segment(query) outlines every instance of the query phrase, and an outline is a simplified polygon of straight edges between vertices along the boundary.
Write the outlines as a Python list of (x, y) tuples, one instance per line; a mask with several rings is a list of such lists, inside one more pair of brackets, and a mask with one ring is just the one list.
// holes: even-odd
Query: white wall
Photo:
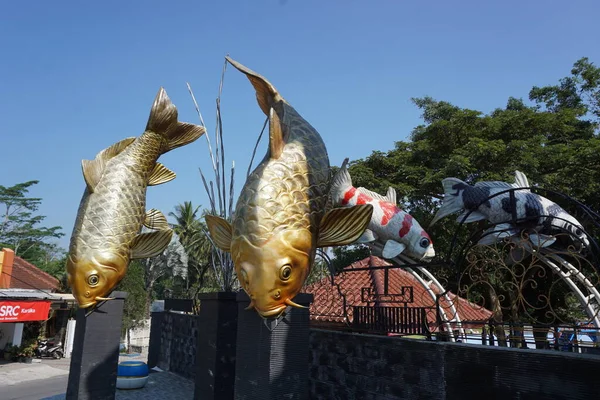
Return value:
[[(147, 353), (149, 344), (151, 319), (147, 319), (143, 321), (143, 326), (141, 327), (129, 330), (129, 338), (131, 346), (138, 346), (142, 347), (142, 353)], [(123, 341), (126, 346), (127, 344), (127, 337)]]

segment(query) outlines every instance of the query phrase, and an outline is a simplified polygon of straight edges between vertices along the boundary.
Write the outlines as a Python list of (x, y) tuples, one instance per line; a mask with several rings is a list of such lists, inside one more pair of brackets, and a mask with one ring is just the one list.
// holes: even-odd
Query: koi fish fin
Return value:
[(270, 159), (278, 159), (281, 155), (285, 146), (284, 133), (283, 127), (279, 118), (279, 117), (272, 107), (269, 112), (269, 143)]
[(172, 239), (173, 230), (170, 229), (166, 230), (159, 230), (151, 232), (140, 233), (134, 240), (131, 247), (131, 259), (137, 259), (155, 257), (164, 251)]
[(374, 232), (369, 229), (366, 229), (362, 235), (356, 241), (356, 243), (367, 243), (371, 242), (376, 241), (378, 237)]
[(159, 185), (170, 181), (176, 178), (176, 174), (170, 170), (162, 164), (157, 162), (152, 172), (149, 177), (147, 185), (152, 186)]
[(168, 139), (168, 144), (163, 153), (188, 144), (196, 140), (206, 132), (205, 128), (201, 126), (193, 124), (178, 122), (178, 112), (176, 106), (172, 103), (165, 90), (161, 87), (155, 98), (146, 127), (146, 131), (151, 131), (161, 135)]
[(395, 257), (401, 253), (406, 249), (406, 245), (397, 242), (393, 240), (388, 240), (385, 245), (383, 249), (382, 254), (383, 258), (390, 259), (391, 259)]
[(377, 200), (384, 201), (388, 202), (387, 201), (387, 197), (385, 197), (375, 192), (369, 190), (363, 187), (360, 187), (356, 189), (358, 192)]
[(512, 225), (507, 223), (502, 223), (504, 224), (499, 224), (488, 229), (482, 233), (482, 238), (478, 241), (478, 245), (491, 245), (496, 243), (500, 241), (505, 238), (513, 236), (517, 234), (517, 232)]
[(469, 223), (486, 219), (488, 217), (485, 215), (477, 211), (474, 211), (468, 215), (468, 216), (463, 222), (463, 218), (465, 218), (469, 212), (470, 211), (465, 211), (457, 217), (456, 221), (460, 223)]
[(389, 187), (387, 193), (386, 192), (386, 197), (387, 201), (395, 205), (397, 205), (397, 197), (395, 189), (391, 187)]
[(233, 229), (230, 223), (224, 219), (220, 217), (209, 215), (205, 215), (205, 220), (211, 237), (215, 245), (222, 250), (228, 252), (230, 251), (230, 249), (232, 238), (232, 233)]
[(275, 103), (283, 100), (283, 99), (276, 89), (267, 79), (243, 65), (235, 61), (228, 56), (227, 55), (226, 60), (237, 69), (241, 72), (245, 74), (253, 86), (256, 92), (256, 96), (259, 106), (266, 116), (270, 116), (270, 110)]
[(330, 197), (333, 204), (338, 205), (343, 198), (344, 194), (348, 189), (352, 187), (352, 181), (351, 177), (347, 168), (348, 158), (345, 158), (340, 168), (333, 177), (331, 182)]
[(144, 223), (143, 223), (147, 228), (155, 230), (166, 230), (170, 229), (166, 217), (159, 210), (155, 209), (151, 209), (146, 212)]
[(370, 222), (373, 211), (373, 206), (368, 204), (342, 208), (333, 209), (327, 212), (322, 219), (319, 228), (319, 235), (317, 247), (325, 247), (345, 245), (356, 241), (364, 232)]
[(542, 234), (530, 234), (529, 237), (530, 241), (532, 242), (534, 246), (543, 248), (547, 247), (551, 245), (556, 241), (555, 237)]
[(100, 180), (107, 162), (112, 158), (119, 154), (128, 146), (137, 139), (134, 137), (130, 137), (122, 140), (99, 152), (93, 160), (82, 160), (82, 168), (85, 181), (90, 192), (94, 192), (96, 186)]
[(461, 180), (456, 178), (446, 178), (442, 180), (444, 192), (444, 197), (440, 208), (435, 215), (429, 226), (433, 226), (437, 221), (446, 216), (462, 210), (465, 207), (462, 199), (462, 193), (469, 185)]
[[(527, 178), (524, 173), (520, 172), (521, 171), (515, 171), (515, 182), (513, 186), (516, 187), (528, 188), (530, 185)], [(526, 192), (530, 192), (530, 190), (529, 189), (525, 189), (522, 191)]]

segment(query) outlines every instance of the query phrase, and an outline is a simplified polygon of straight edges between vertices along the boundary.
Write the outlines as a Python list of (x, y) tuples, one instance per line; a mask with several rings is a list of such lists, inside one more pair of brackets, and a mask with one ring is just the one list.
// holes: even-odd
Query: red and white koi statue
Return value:
[(371, 204), (373, 208), (372, 218), (366, 230), (356, 243), (365, 243), (377, 241), (384, 245), (382, 256), (387, 259), (392, 259), (401, 253), (412, 258), (422, 261), (429, 262), (435, 255), (433, 244), (428, 234), (412, 216), (396, 206), (396, 191), (390, 187), (385, 197), (361, 187), (355, 188), (352, 184), (351, 177), (347, 169), (348, 157), (343, 162), (341, 169), (337, 172), (332, 181), (332, 185), (330, 194), (334, 207), (347, 207), (359, 204)]

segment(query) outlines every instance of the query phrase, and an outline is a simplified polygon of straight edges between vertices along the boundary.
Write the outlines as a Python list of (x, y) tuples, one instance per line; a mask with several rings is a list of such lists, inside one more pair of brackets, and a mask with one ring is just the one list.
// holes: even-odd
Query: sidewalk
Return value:
[[(167, 371), (157, 372), (151, 370), (147, 384), (144, 388), (133, 390), (116, 390), (116, 399), (123, 400), (148, 400), (152, 399), (171, 400), (187, 400), (193, 398), (194, 388), (194, 382)], [(29, 364), (14, 362), (8, 363), (0, 362), (0, 387), (18, 385), (24, 383), (60, 377), (68, 378), (70, 363), (70, 359), (44, 359), (40, 361)], [(139, 354), (137, 355), (120, 355), (119, 362), (137, 360), (147, 362), (147, 354)], [(65, 393), (44, 398), (40, 400), (65, 400)]]

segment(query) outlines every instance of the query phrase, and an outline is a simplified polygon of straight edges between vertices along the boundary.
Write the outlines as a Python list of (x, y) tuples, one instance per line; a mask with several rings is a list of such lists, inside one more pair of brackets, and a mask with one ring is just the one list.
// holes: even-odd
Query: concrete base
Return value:
[(127, 296), (127, 292), (114, 292), (107, 296), (115, 299), (107, 301), (86, 317), (87, 309), (78, 309), (76, 316), (76, 327), (66, 396), (66, 400), (113, 400), (115, 397), (119, 352), (124, 301)]
[[(244, 310), (249, 304), (249, 299), (245, 292), (240, 292), (237, 297), (238, 307), (238, 327), (235, 389), (234, 400), (278, 400), (282, 399), (299, 400), (306, 400), (309, 396), (309, 371), (308, 367), (309, 355), (309, 310), (289, 307), (284, 316), (277, 321), (273, 320), (263, 320), (255, 310)], [(314, 298), (312, 294), (300, 294), (292, 300), (301, 305), (308, 307)]]

